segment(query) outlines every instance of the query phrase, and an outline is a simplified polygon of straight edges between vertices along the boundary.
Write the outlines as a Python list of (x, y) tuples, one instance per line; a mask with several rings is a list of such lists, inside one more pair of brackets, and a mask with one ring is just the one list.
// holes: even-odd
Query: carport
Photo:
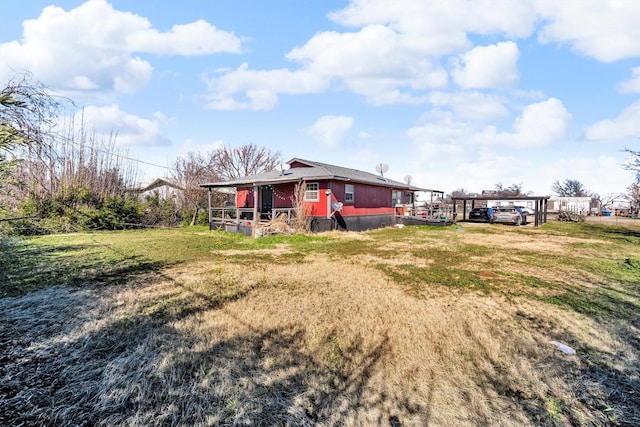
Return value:
[(489, 201), (494, 202), (500, 202), (505, 201), (518, 206), (518, 202), (534, 201), (534, 225), (537, 226), (547, 222), (547, 207), (549, 196), (502, 196), (480, 196), (476, 197), (472, 196), (459, 196), (451, 198), (453, 203), (453, 215), (457, 220), (457, 202), (462, 201), (463, 205), (462, 214), (462, 221), (467, 221), (467, 206), (468, 202), (471, 202), (471, 208), (486, 206)]

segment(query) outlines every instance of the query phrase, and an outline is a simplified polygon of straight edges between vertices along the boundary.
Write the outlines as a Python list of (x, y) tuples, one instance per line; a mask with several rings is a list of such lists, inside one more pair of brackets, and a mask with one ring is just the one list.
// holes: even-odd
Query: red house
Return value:
[(401, 206), (414, 204), (414, 193), (418, 191), (431, 191), (386, 178), (382, 176), (358, 170), (295, 158), (272, 171), (227, 181), (202, 184), (201, 187), (208, 188), (210, 192), (215, 188), (232, 187), (236, 189), (236, 206), (220, 208), (209, 206), (211, 228), (218, 228), (221, 224), (220, 218), (230, 215), (234, 220), (230, 225), (227, 221), (227, 230), (241, 232), (248, 235), (253, 234), (258, 224), (253, 218), (265, 220), (273, 218), (282, 212), (291, 216), (296, 207), (301, 207), (310, 220), (311, 231), (325, 231), (335, 229), (359, 231), (394, 225)]

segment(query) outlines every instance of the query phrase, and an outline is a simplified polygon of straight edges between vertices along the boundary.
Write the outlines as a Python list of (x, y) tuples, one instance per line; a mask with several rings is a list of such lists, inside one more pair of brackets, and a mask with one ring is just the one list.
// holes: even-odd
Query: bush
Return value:
[(3, 229), (6, 234), (17, 235), (39, 235), (63, 232), (68, 232), (98, 230), (112, 230), (130, 228), (136, 228), (142, 226), (146, 208), (146, 204), (135, 198), (116, 196), (107, 197), (101, 200), (93, 195), (82, 193), (81, 199), (74, 197), (66, 197), (59, 199), (37, 199), (30, 197), (21, 205), (17, 216), (29, 218), (7, 222), (10, 224)]
[(142, 220), (143, 225), (148, 226), (154, 226), (154, 225), (170, 227), (177, 226), (182, 221), (182, 216), (173, 200), (160, 198), (158, 194), (152, 194), (154, 195), (147, 196), (144, 203), (145, 210)]

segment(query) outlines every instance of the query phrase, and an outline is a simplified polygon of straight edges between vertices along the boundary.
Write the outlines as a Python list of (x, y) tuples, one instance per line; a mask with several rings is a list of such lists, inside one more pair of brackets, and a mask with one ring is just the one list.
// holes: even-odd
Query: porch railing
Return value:
[[(242, 225), (249, 227), (253, 227), (254, 218), (254, 208), (224, 207), (211, 207), (210, 212), (210, 220), (212, 228), (223, 228), (227, 231), (232, 232), (239, 232), (239, 227)], [(291, 225), (292, 221), (295, 216), (296, 208), (273, 208), (270, 212), (266, 214), (258, 212), (258, 227), (262, 224), (267, 224), (271, 219), (276, 218), (283, 214), (286, 214), (287, 224)]]

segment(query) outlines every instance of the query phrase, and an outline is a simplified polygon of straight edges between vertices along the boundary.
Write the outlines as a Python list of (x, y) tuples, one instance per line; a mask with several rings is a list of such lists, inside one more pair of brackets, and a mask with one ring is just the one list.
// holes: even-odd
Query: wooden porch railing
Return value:
[[(245, 225), (249, 227), (253, 227), (254, 217), (254, 208), (224, 207), (211, 207), (209, 214), (210, 222), (212, 228), (223, 228), (227, 231), (232, 232), (239, 232), (240, 225)], [(292, 207), (290, 208), (273, 208), (265, 217), (259, 213), (258, 225), (268, 223), (272, 218), (276, 218), (282, 214), (287, 214), (287, 224), (291, 225), (292, 220), (295, 216), (296, 209)]]

